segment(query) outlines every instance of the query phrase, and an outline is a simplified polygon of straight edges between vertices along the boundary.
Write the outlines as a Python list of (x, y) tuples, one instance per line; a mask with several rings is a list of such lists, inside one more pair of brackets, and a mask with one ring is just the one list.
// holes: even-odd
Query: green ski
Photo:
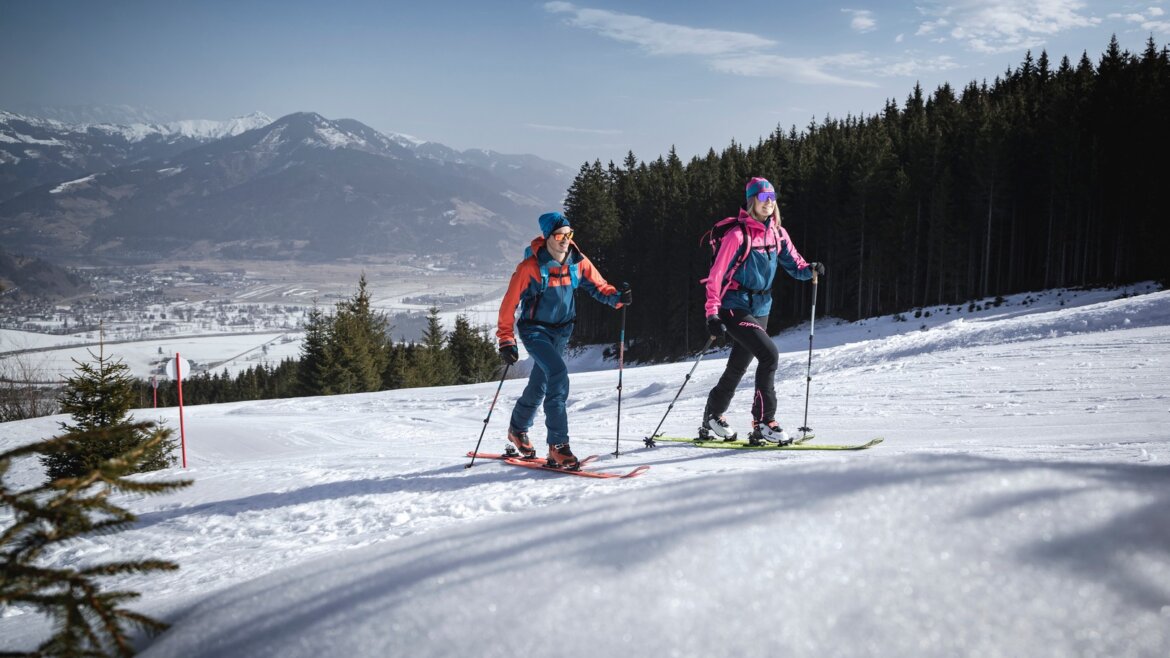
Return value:
[(875, 438), (865, 443), (852, 445), (834, 444), (796, 443), (783, 446), (772, 444), (757, 446), (752, 446), (743, 440), (727, 442), (723, 441), (701, 441), (696, 439), (677, 437), (657, 436), (654, 441), (685, 443), (704, 448), (754, 450), (811, 450), (834, 451), (859, 450), (867, 449), (881, 443), (884, 438)]

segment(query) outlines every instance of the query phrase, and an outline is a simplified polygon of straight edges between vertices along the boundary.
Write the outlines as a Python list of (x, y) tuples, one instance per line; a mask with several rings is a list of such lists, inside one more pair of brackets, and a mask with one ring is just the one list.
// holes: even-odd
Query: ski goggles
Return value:
[(570, 231), (565, 233), (554, 233), (550, 235), (552, 239), (559, 242), (572, 239), (574, 235), (574, 231)]
[(776, 199), (776, 193), (772, 191), (767, 192), (761, 192), (755, 196), (760, 202), (775, 201)]

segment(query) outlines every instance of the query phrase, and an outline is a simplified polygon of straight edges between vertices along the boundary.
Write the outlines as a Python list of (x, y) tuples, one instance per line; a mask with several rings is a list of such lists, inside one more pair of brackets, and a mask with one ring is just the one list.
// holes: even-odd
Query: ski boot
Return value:
[(731, 429), (729, 425), (723, 416), (707, 416), (703, 424), (698, 431), (698, 441), (714, 441), (719, 440), (727, 442), (735, 441), (738, 437), (738, 433)]
[(749, 438), (749, 445), (758, 446), (768, 444), (775, 444), (781, 446), (786, 446), (792, 444), (793, 440), (778, 424), (775, 420), (764, 423), (753, 421), (753, 430)]
[(510, 442), (515, 448), (524, 459), (531, 459), (536, 457), (536, 452), (529, 439), (526, 431), (516, 431), (509, 428), (507, 437)]
[(573, 454), (568, 443), (549, 445), (549, 451), (546, 466), (554, 468), (560, 468), (573, 471), (580, 470), (580, 464), (578, 459)]

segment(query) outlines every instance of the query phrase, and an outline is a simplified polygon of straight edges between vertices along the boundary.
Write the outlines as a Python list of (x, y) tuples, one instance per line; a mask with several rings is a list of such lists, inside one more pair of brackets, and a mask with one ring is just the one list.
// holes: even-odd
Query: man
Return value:
[[(549, 448), (547, 465), (569, 469), (579, 469), (579, 462), (570, 449), (566, 402), (569, 390), (568, 371), (563, 356), (575, 323), (575, 291), (579, 286), (600, 302), (616, 308), (632, 304), (632, 295), (629, 289), (619, 291), (605, 280), (573, 241), (574, 233), (567, 218), (561, 212), (550, 212), (540, 216), (538, 221), (543, 236), (534, 239), (526, 250), (524, 259), (516, 268), (500, 307), (497, 332), (501, 359), (508, 365), (518, 362), (517, 334), (535, 363), (529, 380), (513, 411), (507, 437), (526, 459), (537, 455), (527, 435), (538, 408), (543, 403)], [(518, 321), (515, 314), (518, 306), (520, 310)]]

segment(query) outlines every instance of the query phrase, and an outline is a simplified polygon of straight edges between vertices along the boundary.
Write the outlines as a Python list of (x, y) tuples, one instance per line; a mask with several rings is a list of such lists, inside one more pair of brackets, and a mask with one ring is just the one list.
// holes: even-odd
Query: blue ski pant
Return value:
[(567, 443), (569, 439), (566, 402), (569, 391), (568, 369), (563, 357), (573, 327), (571, 323), (564, 327), (554, 328), (536, 325), (519, 328), (520, 339), (535, 363), (527, 384), (516, 404), (510, 420), (511, 428), (516, 431), (527, 431), (533, 424), (538, 408), (543, 403), (548, 445)]

